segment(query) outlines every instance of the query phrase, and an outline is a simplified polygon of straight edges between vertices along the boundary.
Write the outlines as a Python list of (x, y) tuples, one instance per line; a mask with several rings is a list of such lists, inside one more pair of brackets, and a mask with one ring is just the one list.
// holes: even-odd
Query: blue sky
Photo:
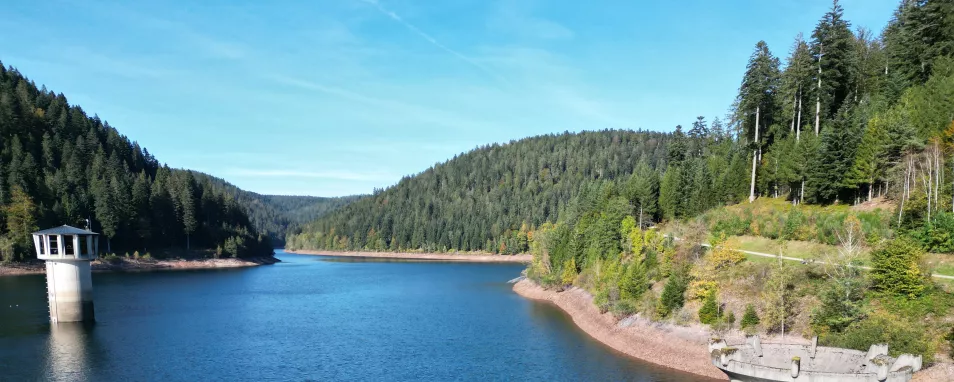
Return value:
[[(477, 146), (553, 132), (621, 128), (671, 131), (677, 124), (690, 125), (697, 115), (724, 117), (733, 100), (747, 60), (757, 40), (764, 39), (776, 55), (785, 58), (797, 33), (808, 35), (832, 2), (828, 0), (664, 1), (448, 0), (178, 1), (14, 0), (5, 2), (0, 24), (0, 60), (104, 119), (171, 166), (202, 170), (257, 193), (332, 196), (371, 192)], [(862, 25), (879, 33), (890, 17), (897, 0), (842, 0), (853, 29)]]

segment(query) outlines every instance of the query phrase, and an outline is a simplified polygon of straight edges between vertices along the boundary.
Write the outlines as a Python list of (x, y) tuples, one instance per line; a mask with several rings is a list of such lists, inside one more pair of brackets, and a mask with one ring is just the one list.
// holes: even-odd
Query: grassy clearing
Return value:
[[(762, 198), (752, 203), (744, 203), (710, 210), (697, 219), (689, 222), (667, 224), (660, 228), (661, 232), (685, 238), (692, 227), (703, 227), (709, 238), (724, 234), (729, 238), (727, 244), (737, 249), (776, 255), (779, 251), (779, 241), (784, 242), (783, 255), (801, 259), (823, 261), (826, 255), (837, 252), (839, 242), (838, 235), (846, 218), (853, 216), (860, 220), (865, 240), (870, 245), (862, 249), (862, 265), (869, 266), (868, 256), (872, 247), (883, 240), (893, 237), (894, 232), (891, 228), (890, 202), (878, 201), (856, 206), (839, 205), (831, 206), (792, 206), (790, 202), (779, 199)], [(924, 256), (923, 268), (939, 275), (954, 276), (954, 254), (929, 253)], [(750, 260), (757, 262), (763, 261), (759, 256), (747, 255)]]
[[(823, 260), (826, 253), (832, 253), (839, 248), (835, 246), (803, 241), (792, 240), (785, 242), (784, 256), (807, 259)], [(764, 237), (747, 236), (729, 238), (728, 244), (737, 249), (771, 254), (778, 253), (778, 242)], [(954, 256), (946, 254), (927, 253), (924, 260), (925, 269), (929, 269), (936, 274), (954, 276)], [(870, 266), (869, 260), (870, 248), (863, 248), (862, 253), (862, 265)], [(747, 254), (748, 260), (756, 262), (773, 261), (773, 259), (755, 255)]]
[[(808, 259), (823, 260), (826, 254), (832, 253), (837, 250), (836, 246), (806, 241), (794, 240), (789, 240), (784, 242), (783, 255), (786, 256)], [(738, 249), (763, 253), (774, 254), (779, 252), (779, 245), (778, 241), (763, 237), (745, 235), (747, 236), (734, 237), (729, 239), (729, 244)], [(865, 248), (864, 253), (866, 257), (869, 250)]]
[(697, 221), (703, 224), (713, 235), (724, 234), (729, 237), (738, 236), (751, 236), (792, 241), (801, 241), (832, 245), (839, 244), (838, 234), (844, 225), (846, 218), (853, 217), (859, 220), (865, 237), (870, 243), (893, 237), (890, 212), (879, 208), (871, 210), (857, 210), (845, 205), (822, 206), (806, 205), (793, 206), (790, 202), (780, 199), (762, 198), (752, 203), (743, 203), (711, 210), (700, 216)]
[(943, 275), (954, 276), (954, 256), (947, 254), (927, 254), (925, 257), (925, 264), (926, 268), (932, 270), (934, 273)]

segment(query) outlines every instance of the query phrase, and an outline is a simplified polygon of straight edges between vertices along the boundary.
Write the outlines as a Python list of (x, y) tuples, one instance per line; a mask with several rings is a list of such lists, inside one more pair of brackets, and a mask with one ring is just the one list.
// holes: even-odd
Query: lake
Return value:
[(281, 263), (251, 268), (134, 273), (93, 273), (96, 321), (95, 325), (49, 324), (44, 276), (0, 277), (0, 380), (125, 381), (339, 380), (382, 381), (427, 380), (439, 381), (536, 380), (567, 381), (689, 381), (702, 379), (625, 357), (585, 335), (563, 312), (550, 304), (526, 300), (512, 292), (507, 281), (519, 275), (523, 265), (396, 261), (297, 255), (278, 252)]

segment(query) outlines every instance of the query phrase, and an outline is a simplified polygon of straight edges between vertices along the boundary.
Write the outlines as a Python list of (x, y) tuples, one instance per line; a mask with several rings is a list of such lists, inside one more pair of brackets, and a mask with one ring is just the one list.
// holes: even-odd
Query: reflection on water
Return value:
[(323, 262), (352, 263), (441, 263), (456, 262), (452, 260), (430, 259), (391, 258), (383, 257), (368, 257), (346, 256), (318, 256), (316, 260)]
[(283, 263), (246, 269), (142, 273), (96, 273), (93, 277), (97, 314), (96, 325), (49, 323), (43, 276), (0, 278), (0, 381), (300, 381), (537, 380), (560, 381), (694, 381), (698, 378), (622, 357), (578, 330), (570, 318), (553, 305), (532, 302), (513, 293), (506, 281), (520, 274), (523, 265), (444, 263), (352, 258), (331, 259), (278, 253)]
[(92, 335), (95, 324), (75, 323), (59, 323), (50, 327), (48, 360), (51, 377), (56, 380), (73, 381), (86, 380), (87, 356), (88, 337)]

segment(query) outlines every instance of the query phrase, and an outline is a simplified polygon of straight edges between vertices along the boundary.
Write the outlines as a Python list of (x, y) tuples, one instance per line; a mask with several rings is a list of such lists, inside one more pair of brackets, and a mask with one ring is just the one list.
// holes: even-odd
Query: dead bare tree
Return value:
[(843, 289), (845, 301), (849, 300), (852, 292), (860, 283), (860, 268), (862, 257), (862, 251), (864, 243), (864, 236), (860, 222), (854, 215), (846, 218), (843, 228), (837, 234), (840, 244), (836, 251), (824, 254), (824, 271), (829, 278)]

